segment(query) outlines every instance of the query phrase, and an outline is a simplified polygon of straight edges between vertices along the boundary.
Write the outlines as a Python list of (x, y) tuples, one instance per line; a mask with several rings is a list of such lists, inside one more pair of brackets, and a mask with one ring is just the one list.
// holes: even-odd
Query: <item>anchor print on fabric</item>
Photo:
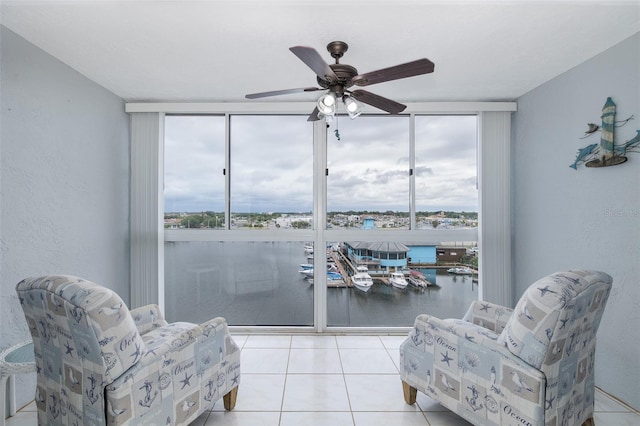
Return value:
[(158, 390), (154, 390), (152, 397), (151, 393), (153, 389), (153, 386), (151, 382), (145, 379), (143, 386), (139, 388), (140, 390), (145, 389), (145, 395), (144, 399), (138, 401), (139, 405), (149, 408), (152, 404), (158, 394)]
[(208, 390), (207, 394), (203, 397), (207, 402), (211, 402), (216, 396), (218, 392), (218, 388), (214, 386), (214, 381), (210, 379), (205, 386), (209, 389)]
[(92, 375), (91, 374), (88, 378), (90, 382), (90, 388), (86, 389), (85, 393), (87, 397), (93, 406), (100, 398), (100, 392), (96, 387), (97, 379)]
[(472, 384), (471, 386), (467, 387), (467, 389), (471, 390), (472, 394), (470, 399), (468, 395), (465, 398), (465, 399), (474, 412), (483, 408), (483, 404), (478, 404), (479, 392), (476, 387), (476, 386)]

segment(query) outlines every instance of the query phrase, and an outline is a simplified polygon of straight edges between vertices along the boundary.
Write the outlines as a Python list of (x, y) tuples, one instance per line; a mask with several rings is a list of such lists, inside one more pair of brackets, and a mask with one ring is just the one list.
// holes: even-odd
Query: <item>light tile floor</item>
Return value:
[[(215, 405), (212, 411), (205, 413), (193, 422), (191, 426), (222, 426), (229, 425), (264, 426), (314, 425), (319, 426), (364, 425), (369, 426), (390, 425), (456, 426), (470, 424), (441, 406), (437, 402), (418, 392), (417, 404), (410, 406), (404, 402), (399, 376), (398, 349), (405, 336), (335, 336), (317, 335), (233, 336), (242, 349), (242, 377), (236, 407), (232, 412), (225, 412), (221, 401)], [(631, 426), (640, 424), (640, 414), (598, 390), (595, 401), (595, 421), (597, 425)], [(32, 402), (7, 421), (8, 426), (37, 425), (35, 407)]]

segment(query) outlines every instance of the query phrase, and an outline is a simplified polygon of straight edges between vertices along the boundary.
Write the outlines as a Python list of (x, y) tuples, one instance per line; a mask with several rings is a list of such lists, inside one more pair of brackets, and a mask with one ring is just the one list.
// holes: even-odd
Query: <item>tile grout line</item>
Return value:
[(346, 395), (349, 406), (349, 412), (351, 416), (351, 420), (353, 425), (355, 425), (355, 421), (350, 395), (349, 397), (348, 385), (347, 385), (345, 373), (342, 358), (342, 356), (338, 342), (336, 336), (336, 344), (341, 370)]
[(286, 366), (283, 389), (282, 394), (279, 414), (278, 419), (278, 425), (282, 424), (282, 418), (284, 406), (284, 399), (286, 392), (289, 375), (289, 368), (291, 357), (291, 351), (293, 343), (293, 336), (288, 336), (290, 337), (289, 344)]
[[(616, 403), (622, 406), (629, 411), (598, 411), (601, 413), (605, 412), (620, 413), (630, 412), (640, 416), (640, 410), (635, 409), (623, 401), (603, 390), (600, 387), (596, 386), (595, 387), (597, 393), (598, 391)], [(596, 412), (594, 406), (594, 413)]]

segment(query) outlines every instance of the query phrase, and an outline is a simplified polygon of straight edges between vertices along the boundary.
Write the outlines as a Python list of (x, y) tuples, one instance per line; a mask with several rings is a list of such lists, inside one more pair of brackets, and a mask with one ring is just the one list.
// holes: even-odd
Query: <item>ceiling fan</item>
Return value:
[(339, 63), (340, 59), (348, 49), (347, 43), (340, 41), (333, 41), (327, 45), (327, 49), (335, 60), (335, 64), (328, 64), (313, 47), (297, 46), (289, 48), (294, 54), (316, 73), (319, 87), (296, 88), (257, 93), (247, 94), (246, 98), (253, 99), (286, 94), (327, 90), (326, 94), (320, 97), (315, 108), (309, 117), (307, 121), (316, 121), (326, 117), (332, 117), (335, 113), (336, 100), (341, 98), (351, 119), (357, 117), (362, 110), (357, 101), (367, 104), (392, 114), (397, 114), (403, 111), (407, 106), (392, 100), (361, 89), (350, 91), (351, 86), (366, 86), (383, 82), (434, 72), (434, 63), (425, 58), (363, 74), (358, 74), (356, 67)]

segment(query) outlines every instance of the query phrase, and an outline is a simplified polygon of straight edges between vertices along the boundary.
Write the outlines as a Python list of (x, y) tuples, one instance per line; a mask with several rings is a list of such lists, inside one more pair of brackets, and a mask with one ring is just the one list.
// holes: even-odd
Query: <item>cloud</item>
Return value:
[[(234, 116), (230, 120), (230, 149), (231, 207), (234, 212), (312, 211), (313, 203), (313, 127), (304, 116)], [(361, 116), (354, 121), (342, 116), (333, 122), (327, 133), (327, 203), (329, 211), (363, 210), (376, 211), (409, 211), (409, 118), (404, 116)], [(477, 210), (476, 169), (476, 116), (417, 116), (416, 121), (415, 176), (417, 210)], [(169, 116), (166, 120), (165, 139), (165, 211), (224, 211), (225, 128), (223, 116)], [(335, 137), (334, 129), (339, 130), (340, 140)]]

